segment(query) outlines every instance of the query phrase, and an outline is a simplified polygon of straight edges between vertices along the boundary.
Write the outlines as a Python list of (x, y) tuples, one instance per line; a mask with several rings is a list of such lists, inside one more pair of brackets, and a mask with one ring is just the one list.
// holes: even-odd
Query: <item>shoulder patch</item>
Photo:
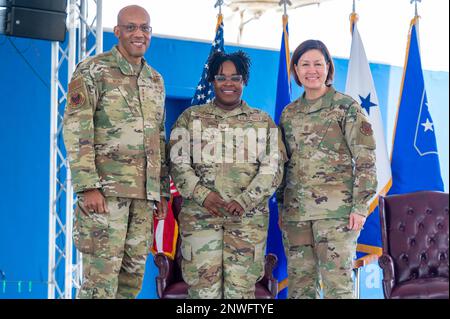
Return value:
[(82, 77), (78, 76), (69, 83), (68, 87), (67, 100), (69, 107), (73, 110), (78, 108), (81, 106), (83, 106), (86, 101), (87, 96), (86, 95), (87, 93), (85, 89), (85, 85)]
[(71, 107), (72, 108), (76, 108), (84, 104), (86, 100), (86, 98), (82, 92), (78, 90), (71, 93), (70, 92), (69, 100), (69, 104)]
[(363, 135), (367, 136), (371, 136), (373, 135), (373, 131), (372, 127), (370, 123), (366, 121), (361, 122), (360, 131)]
[(81, 77), (77, 77), (77, 78), (73, 80), (70, 82), (68, 87), (69, 91), (75, 91), (83, 87), (83, 81)]

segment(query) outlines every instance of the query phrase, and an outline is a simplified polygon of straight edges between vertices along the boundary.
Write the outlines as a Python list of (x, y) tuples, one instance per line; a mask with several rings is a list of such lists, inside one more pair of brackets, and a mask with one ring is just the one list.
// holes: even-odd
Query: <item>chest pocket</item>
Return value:
[(300, 125), (300, 129), (298, 131), (298, 139), (300, 148), (305, 147), (305, 149), (316, 149), (321, 146), (324, 139), (331, 124), (331, 119), (327, 118), (323, 118), (318, 114), (308, 114), (305, 119)]
[(192, 121), (189, 125), (190, 132), (194, 132), (197, 134), (201, 131), (201, 145), (202, 151), (206, 144), (211, 143), (217, 138), (218, 138), (221, 133), (219, 126), (219, 122), (214, 114), (202, 113), (197, 113), (195, 111), (191, 113), (191, 117)]
[[(194, 125), (194, 123), (201, 123), (201, 129), (203, 130), (207, 128), (214, 128), (218, 129), (219, 127), (219, 122), (214, 114), (202, 113), (192, 112), (191, 114), (192, 118), (192, 122), (191, 125)], [(191, 129), (193, 128), (192, 126)]]
[[(200, 147), (201, 151), (198, 153), (192, 154), (193, 158), (193, 166), (195, 173), (206, 186), (214, 188), (217, 172), (219, 168), (215, 161), (217, 152), (221, 151), (220, 145), (214, 145), (214, 140), (219, 137), (221, 133), (218, 127), (219, 123), (214, 114), (203, 113), (192, 111), (189, 125), (189, 129), (191, 137), (191, 143), (197, 143), (197, 137), (200, 136)], [(194, 148), (193, 152), (196, 152), (195, 148), (197, 145), (192, 144)]]
[(343, 133), (340, 124), (339, 125), (340, 113), (336, 110), (323, 109), (317, 113), (307, 114), (307, 119), (302, 126), (304, 135), (306, 140), (306, 143), (316, 149), (327, 152), (338, 152), (343, 141)]
[(118, 89), (122, 96), (131, 113), (134, 117), (140, 117), (141, 115), (141, 109), (140, 105), (139, 96), (135, 93), (138, 93), (134, 89), (128, 86), (119, 86)]
[(321, 140), (319, 146), (322, 150), (328, 151), (337, 152), (341, 149), (342, 143), (345, 141), (343, 132), (340, 124), (339, 119), (336, 115), (329, 115), (326, 120), (326, 124), (323, 128), (323, 132)]
[(99, 83), (103, 83), (101, 95), (97, 105), (97, 111), (99, 114), (104, 113), (107, 118), (113, 122), (126, 120), (140, 115), (139, 99), (135, 90), (136, 84), (133, 85), (131, 77), (122, 77), (118, 78), (114, 72), (110, 77), (103, 77)]
[(153, 85), (150, 81), (146, 81), (140, 84), (139, 88), (139, 92), (142, 103), (142, 109), (144, 116), (148, 118), (155, 119), (159, 123), (163, 122), (164, 116), (164, 92), (163, 88), (158, 85)]

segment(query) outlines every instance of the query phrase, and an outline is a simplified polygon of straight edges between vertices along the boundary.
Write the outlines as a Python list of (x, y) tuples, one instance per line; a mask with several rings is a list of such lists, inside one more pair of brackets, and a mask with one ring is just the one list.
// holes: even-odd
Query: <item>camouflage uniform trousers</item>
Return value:
[(144, 274), (146, 259), (149, 252), (152, 236), (152, 223), (153, 201), (138, 199), (115, 197), (106, 197), (107, 205), (109, 212), (101, 214), (88, 212), (83, 207), (83, 195), (79, 196), (76, 211), (74, 230), (74, 241), (77, 248), (82, 253), (83, 271), (83, 282), (77, 298), (84, 299), (135, 298), (141, 289)]
[(267, 214), (256, 215), (249, 217), (210, 217), (193, 224), (193, 217), (187, 217), (182, 211), (180, 218), (180, 226), (182, 242), (181, 246), (183, 259), (182, 264), (182, 270), (183, 278), (189, 286), (188, 294), (190, 299), (255, 299), (255, 284), (264, 274), (264, 260), (268, 221)]
[(353, 299), (353, 262), (356, 252), (357, 239), (360, 232), (348, 229), (348, 218), (339, 218), (337, 219), (324, 219), (301, 222), (283, 222), (283, 237), (286, 254), (288, 258), (288, 276), (289, 286), (288, 290), (289, 298), (298, 299), (317, 299), (320, 289), (319, 283), (323, 283), (323, 295), (325, 299)]

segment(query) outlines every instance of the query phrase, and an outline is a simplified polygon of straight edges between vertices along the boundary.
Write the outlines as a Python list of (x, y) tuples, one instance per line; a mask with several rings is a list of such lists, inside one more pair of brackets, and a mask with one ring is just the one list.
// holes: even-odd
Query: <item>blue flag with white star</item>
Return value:
[(401, 96), (398, 109), (391, 161), (393, 184), (389, 194), (397, 194), (428, 190), (444, 191), (444, 187), (441, 175), (435, 132), (436, 128), (431, 117), (425, 88), (418, 41), (417, 28), (418, 16), (411, 21), (406, 61), (404, 69)]
[[(199, 105), (203, 104), (208, 103), (215, 97), (213, 87), (211, 83), (207, 81), (207, 77), (208, 67), (206, 61), (205, 63), (202, 74), (193, 97), (190, 105)], [(223, 52), (224, 48), (223, 27), (223, 16), (219, 13), (217, 22), (215, 39), (212, 44), (210, 52), (207, 60), (208, 60), (210, 56), (216, 52)]]

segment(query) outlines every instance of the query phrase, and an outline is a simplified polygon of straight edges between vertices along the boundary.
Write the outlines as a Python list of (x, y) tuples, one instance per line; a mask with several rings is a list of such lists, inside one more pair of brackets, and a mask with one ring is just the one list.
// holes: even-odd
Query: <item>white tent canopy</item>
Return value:
[[(414, 14), (414, 5), (408, 0), (356, 0), (356, 11), (359, 15), (358, 29), (365, 40), (364, 44), (369, 61), (383, 63), (403, 67), (409, 24)], [(111, 28), (116, 24), (117, 13), (124, 5), (137, 4), (147, 9), (151, 15), (153, 30), (156, 35), (212, 41), (218, 9), (214, 7), (216, 0), (123, 0), (105, 2), (103, 10), (103, 26)], [(321, 39), (329, 48), (333, 56), (349, 58), (351, 40), (349, 24), (349, 18), (353, 5), (353, 0), (335, 0), (323, 1), (318, 5), (301, 6), (303, 1), (291, 0), (292, 6), (288, 8), (290, 36), (290, 46), (293, 50), (302, 41), (311, 38)], [(449, 0), (423, 0), (418, 5), (418, 12), (421, 17), (420, 26), (422, 61), (424, 69), (445, 71), (449, 71)], [(246, 24), (240, 41), (240, 45), (261, 47), (279, 50), (281, 38), (281, 10), (276, 10), (279, 0), (260, 0), (251, 2), (260, 4), (254, 8), (258, 9), (262, 2), (267, 2), (267, 11), (258, 18)], [(225, 0), (222, 9), (225, 27), (224, 35), (226, 43), (236, 43), (239, 36), (239, 27), (241, 22), (240, 11), (245, 6), (250, 10), (250, 0)], [(237, 3), (241, 8), (236, 11)]]

